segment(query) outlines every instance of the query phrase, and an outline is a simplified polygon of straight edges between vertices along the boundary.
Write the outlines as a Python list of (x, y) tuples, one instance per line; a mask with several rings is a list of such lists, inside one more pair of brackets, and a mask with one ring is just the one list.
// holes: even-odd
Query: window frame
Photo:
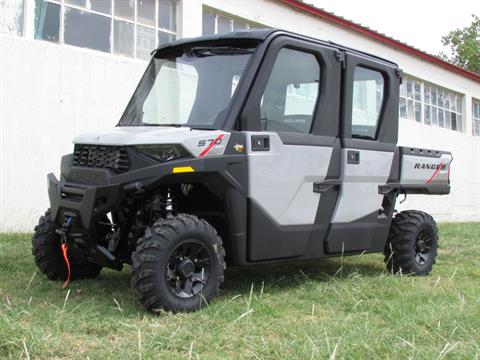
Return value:
[[(472, 135), (475, 137), (480, 137), (480, 98), (478, 98), (472, 97)], [(477, 107), (477, 116), (475, 116), (475, 107)]]
[(268, 42), (266, 52), (262, 54), (261, 67), (257, 72), (247, 99), (244, 104), (240, 119), (240, 131), (274, 132), (262, 130), (260, 124), (260, 101), (269, 80), (280, 49), (287, 48), (311, 54), (316, 58), (320, 68), (320, 78), (319, 89), (313, 114), (311, 127), (309, 133), (291, 132), (277, 132), (284, 143), (313, 145), (317, 143), (319, 138), (338, 137), (339, 131), (339, 115), (341, 80), (341, 64), (335, 56), (336, 49), (314, 41), (309, 41), (301, 37), (279, 36)]
[[(345, 60), (346, 64), (343, 77), (342, 110), (342, 117), (341, 136), (343, 139), (346, 147), (370, 148), (371, 147), (377, 150), (388, 149), (397, 143), (398, 137), (399, 88), (401, 72), (395, 64), (364, 54), (346, 50), (345, 53)], [(378, 123), (374, 140), (362, 139), (352, 137), (353, 94), (354, 73), (357, 66), (358, 66), (381, 73), (384, 79), (384, 90), (383, 101), (379, 116)]]
[[(351, 107), (352, 105), (351, 118), (351, 125), (350, 134), (352, 139), (358, 139), (370, 141), (377, 141), (379, 136), (379, 131), (381, 123), (382, 116), (386, 102), (386, 97), (385, 99), (386, 91), (386, 81), (385, 74), (380, 69), (368, 67), (360, 64), (357, 64), (353, 69), (352, 97), (352, 102)], [(375, 126), (375, 130), (374, 137), (369, 139), (362, 138), (357, 136), (354, 136), (353, 131), (353, 110), (354, 110), (353, 106), (354, 96), (353, 96), (355, 91), (354, 87), (355, 79), (355, 73), (357, 68), (361, 68), (378, 73), (382, 78), (383, 82), (382, 85), (383, 90), (382, 97), (382, 101), (380, 109), (378, 113)], [(377, 94), (375, 91), (375, 97)]]
[[(400, 102), (405, 100), (406, 108), (406, 117), (403, 117), (399, 106), (399, 121), (407, 120), (414, 121), (420, 124), (441, 128), (461, 133), (465, 133), (466, 123), (466, 118), (463, 105), (465, 97), (465, 94), (459, 92), (419, 78), (409, 75), (405, 75), (400, 94)], [(414, 93), (412, 98), (408, 96), (407, 87), (409, 82), (420, 83), (420, 100), (414, 99)], [(419, 104), (421, 108), (421, 114), (419, 122), (413, 113), (413, 118), (409, 118), (408, 101), (412, 101), (416, 104)], [(455, 114), (455, 118), (461, 117), (461, 130), (458, 126), (458, 120), (456, 123), (457, 128), (453, 129), (452, 114)], [(448, 128), (444, 114), (450, 113), (450, 120)], [(428, 88), (429, 100), (426, 99), (426, 91)], [(452, 94), (455, 102), (455, 106), (452, 105)], [(426, 119), (426, 112), (428, 109), (429, 119)], [(443, 104), (439, 105), (440, 94)], [(440, 112), (441, 118), (444, 126), (440, 125)], [(446, 95), (450, 105), (446, 105)], [(403, 89), (405, 89), (405, 94), (401, 94)], [(433, 99), (435, 97), (435, 105)]]
[[(218, 10), (207, 6), (203, 6), (202, 11), (202, 36), (214, 35), (223, 33), (218, 32), (218, 28), (219, 18), (225, 18), (229, 20), (229, 32), (235, 31), (235, 22), (241, 22), (247, 25), (245, 29), (260, 28), (269, 28), (264, 25), (248, 19), (237, 16), (224, 12)], [(206, 34), (203, 28), (203, 22), (205, 13), (207, 13), (214, 16), (214, 32)]]
[[(50, 3), (60, 6), (60, 15), (59, 37), (58, 42), (50, 41), (40, 38), (35, 40), (43, 41), (60, 45), (72, 46), (79, 48), (86, 49), (129, 58), (136, 59), (148, 62), (149, 58), (140, 57), (138, 50), (137, 52), (138, 42), (137, 36), (138, 34), (137, 27), (147, 28), (154, 31), (154, 47), (152, 51), (163, 44), (159, 44), (160, 33), (167, 34), (168, 37), (178, 38), (179, 9), (177, 0), (173, 0), (175, 8), (175, 19), (173, 20), (176, 28), (172, 30), (163, 28), (159, 26), (159, 0), (154, 0), (154, 19), (155, 25), (153, 26), (138, 21), (138, 1), (135, 0), (133, 20), (115, 15), (115, 0), (111, 0), (110, 12), (108, 14), (90, 9), (81, 6), (70, 4), (65, 0), (43, 0), (43, 2)], [(65, 12), (66, 8), (70, 8), (88, 13), (102, 16), (109, 19), (110, 23), (110, 32), (109, 36), (110, 42), (110, 48), (108, 52), (81, 46), (67, 44), (64, 40), (65, 28)], [(114, 39), (115, 39), (114, 24), (119, 21), (133, 25), (133, 52), (131, 56), (115, 52)], [(34, 1), (31, 5), (35, 8), (36, 5)], [(87, 0), (85, 1), (87, 6)]]

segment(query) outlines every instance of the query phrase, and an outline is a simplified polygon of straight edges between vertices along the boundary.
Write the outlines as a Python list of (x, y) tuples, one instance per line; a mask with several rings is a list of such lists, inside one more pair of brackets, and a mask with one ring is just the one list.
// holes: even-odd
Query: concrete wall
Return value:
[[(24, 38), (0, 34), (0, 231), (30, 231), (39, 217), (48, 206), (45, 175), (53, 171), (58, 174), (60, 156), (72, 151), (71, 139), (80, 132), (115, 126), (146, 64), (140, 61), (64, 45), (56, 45)], [(297, 11), (273, 1), (261, 0), (250, 1), (184, 0), (179, 2), (179, 38), (201, 35), (202, 7), (206, 6), (273, 27), (278, 27), (333, 41), (364, 50), (394, 60), (409, 74), (465, 94), (466, 124), (465, 134), (406, 121), (400, 123), (400, 143), (404, 145), (452, 150), (454, 157), (452, 168), (452, 194), (448, 196), (410, 196), (402, 208), (416, 208), (431, 212), (439, 220), (480, 220), (480, 164), (477, 160), (480, 154), (480, 139), (471, 137), (471, 95), (480, 98), (480, 84), (356, 34)]]
[(31, 231), (39, 216), (48, 208), (48, 199), (46, 191), (46, 174), (52, 172), (59, 173), (60, 156), (73, 150), (72, 140), (75, 135), (85, 131), (115, 126), (147, 63), (69, 46), (62, 46), (0, 34), (0, 164), (0, 231)]

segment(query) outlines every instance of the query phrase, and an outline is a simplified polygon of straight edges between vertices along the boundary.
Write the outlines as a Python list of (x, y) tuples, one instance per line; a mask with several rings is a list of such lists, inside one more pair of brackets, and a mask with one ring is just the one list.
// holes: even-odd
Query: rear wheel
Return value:
[(384, 252), (385, 260), (388, 270), (392, 273), (397, 273), (423, 275), (428, 275), (431, 271), (437, 255), (438, 239), (438, 230), (435, 221), (429, 214), (420, 211), (411, 210), (398, 213), (392, 221), (389, 237)]
[[(60, 236), (56, 231), (57, 227), (51, 219), (51, 210), (49, 209), (40, 219), (38, 224), (35, 229), (32, 239), (32, 254), (34, 255), (35, 263), (42, 273), (46, 275), (49, 280), (66, 280), (68, 273), (67, 267), (61, 251), (61, 240)], [(85, 260), (81, 261), (77, 261), (69, 256), (71, 268), (70, 280), (93, 278), (97, 277), (101, 271), (102, 267)]]
[(136, 250), (132, 255), (133, 271), (131, 283), (137, 297), (145, 309), (158, 313), (161, 309), (175, 312), (180, 311), (193, 311), (201, 308), (204, 304), (209, 302), (217, 295), (220, 285), (223, 281), (223, 273), (226, 266), (224, 261), (225, 253), (221, 240), (214, 228), (207, 222), (192, 215), (180, 214), (156, 221), (153, 226), (146, 230), (144, 237), (139, 240)]

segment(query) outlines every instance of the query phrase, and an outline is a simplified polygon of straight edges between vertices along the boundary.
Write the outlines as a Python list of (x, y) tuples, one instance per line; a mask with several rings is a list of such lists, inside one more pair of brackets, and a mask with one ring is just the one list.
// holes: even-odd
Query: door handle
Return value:
[(316, 193), (323, 193), (335, 188), (339, 188), (341, 184), (341, 179), (329, 179), (319, 182), (314, 182), (313, 185), (313, 192)]
[(356, 150), (348, 150), (347, 153), (347, 164), (359, 164), (360, 162), (360, 152)]
[(270, 139), (269, 135), (252, 135), (251, 138), (251, 143), (252, 151), (269, 151), (270, 149)]

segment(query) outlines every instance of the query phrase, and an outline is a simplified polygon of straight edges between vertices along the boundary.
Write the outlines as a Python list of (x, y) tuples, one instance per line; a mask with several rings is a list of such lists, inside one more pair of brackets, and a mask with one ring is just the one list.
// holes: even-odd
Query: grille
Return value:
[(76, 144), (74, 149), (73, 166), (84, 167), (102, 168), (109, 169), (117, 173), (128, 171), (130, 164), (129, 158), (125, 147), (119, 146), (85, 145), (87, 144)]

